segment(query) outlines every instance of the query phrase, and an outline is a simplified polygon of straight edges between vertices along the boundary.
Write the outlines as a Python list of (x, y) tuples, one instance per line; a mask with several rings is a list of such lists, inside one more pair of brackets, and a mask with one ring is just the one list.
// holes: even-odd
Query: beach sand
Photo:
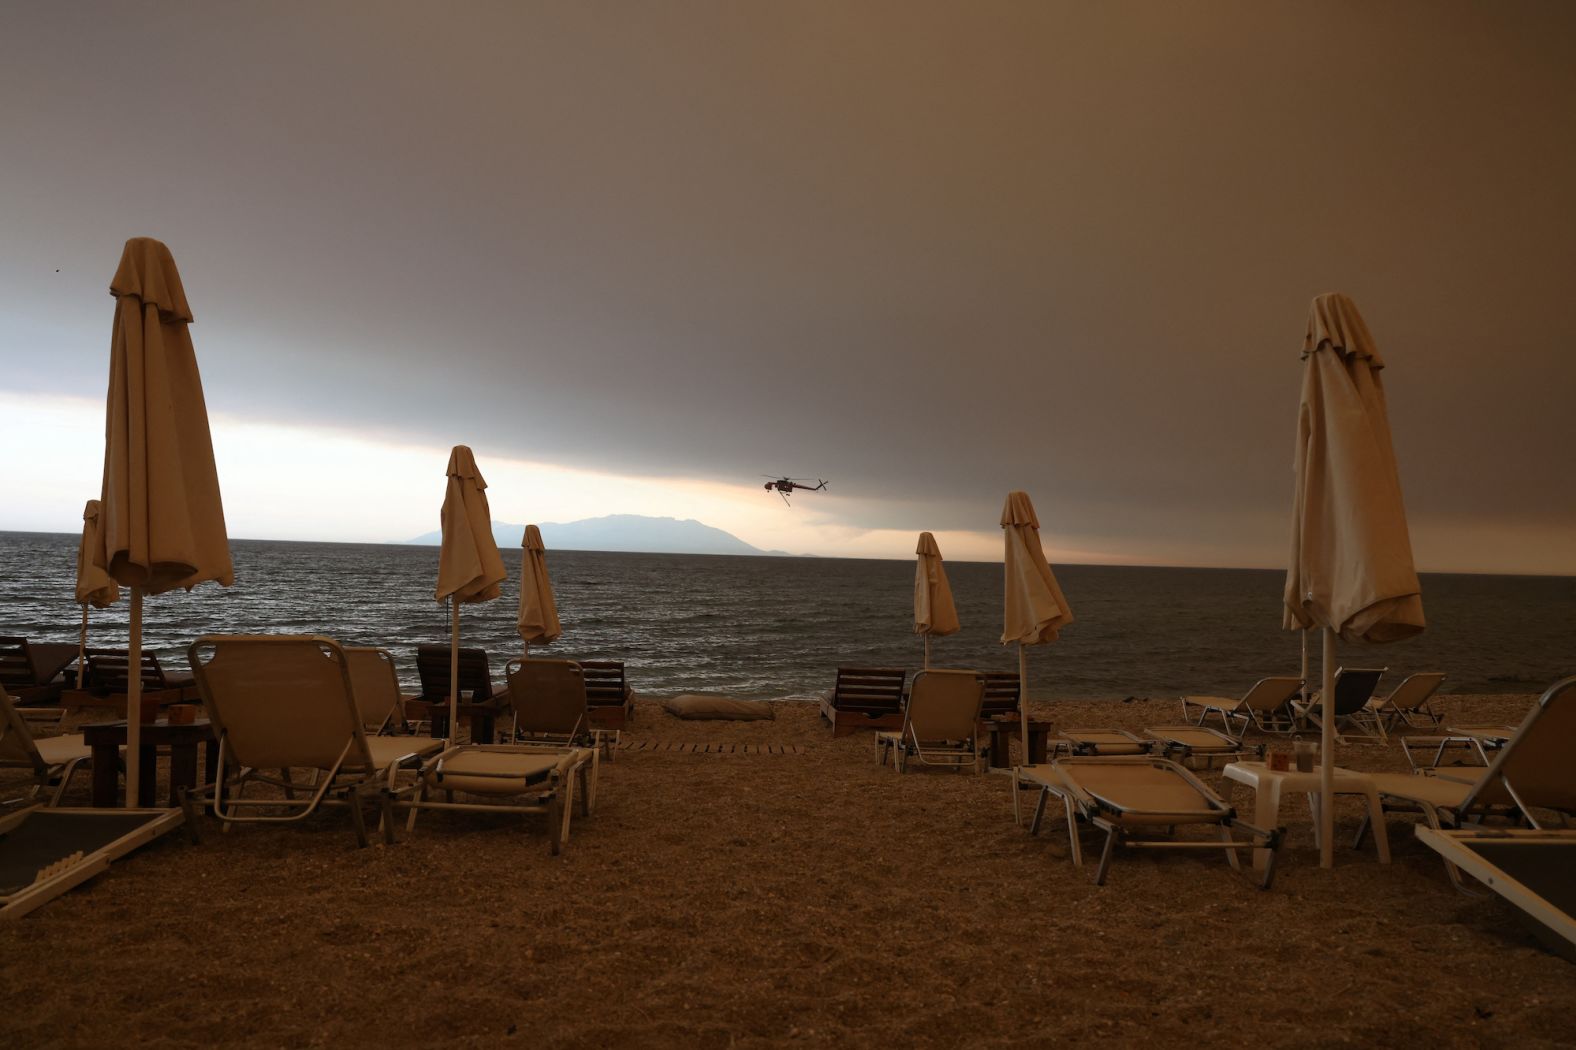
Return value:
[[(1286, 804), (1290, 833), (1273, 889), (1260, 892), (1217, 853), (1119, 852), (1104, 888), (1070, 863), (1060, 821), (1035, 838), (1013, 824), (1007, 779), (877, 767), (868, 732), (834, 740), (809, 704), (782, 703), (776, 722), (682, 722), (643, 701), (628, 736), (637, 741), (800, 744), (786, 754), (623, 751), (603, 771), (597, 812), (577, 821), (563, 855), (551, 857), (541, 819), (430, 813), (396, 845), (358, 849), (342, 811), (287, 828), (244, 827), (223, 835), (209, 819), (200, 847), (172, 834), (19, 922), (0, 925), (0, 1046), (204, 1045), (731, 1046), (1035, 1046), (1063, 1042), (1307, 1045), (1550, 1046), (1576, 1042), (1576, 967), (1540, 949), (1513, 909), (1495, 897), (1468, 898), (1453, 890), (1437, 857), (1414, 840), (1406, 817), (1391, 821), (1392, 866), (1350, 846), (1358, 804), (1341, 800), (1335, 870), (1319, 870), (1305, 807)], [(1139, 727), (1177, 722), (1176, 700), (1056, 701), (1035, 709), (1059, 726)], [(1534, 698), (1446, 696), (1443, 706), (1456, 721), (1519, 721)], [(1398, 746), (1348, 745), (1339, 760), (1357, 769), (1406, 768)], [(1251, 814), (1251, 793), (1239, 790), (1236, 804)], [(8, 778), (0, 798), (21, 794)]]

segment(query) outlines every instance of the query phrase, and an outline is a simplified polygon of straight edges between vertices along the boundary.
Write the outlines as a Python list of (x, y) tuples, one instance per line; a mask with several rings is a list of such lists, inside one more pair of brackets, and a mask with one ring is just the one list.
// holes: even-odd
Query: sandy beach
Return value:
[[(17, 1047), (246, 1045), (689, 1046), (1033, 1046), (1064, 1042), (1308, 1045), (1550, 1046), (1571, 1044), (1576, 968), (1543, 951), (1501, 900), (1460, 895), (1402, 817), (1391, 821), (1392, 866), (1349, 848), (1358, 808), (1342, 800), (1336, 869), (1320, 871), (1305, 808), (1286, 805), (1290, 833), (1274, 888), (1261, 893), (1217, 854), (1120, 853), (1104, 888), (1071, 864), (1059, 822), (1037, 838), (1014, 826), (1005, 778), (877, 767), (869, 733), (834, 740), (809, 704), (782, 703), (775, 722), (683, 722), (642, 700), (630, 740), (783, 745), (783, 753), (626, 750), (604, 768), (597, 812), (577, 823), (563, 856), (551, 857), (540, 821), (433, 813), (395, 845), (358, 850), (342, 812), (286, 829), (239, 828), (225, 835), (208, 819), (201, 846), (172, 834), (19, 922), (0, 926), (0, 1044)], [(1176, 721), (1175, 700), (1038, 704), (1054, 724), (1136, 728)], [(1447, 696), (1447, 717), (1482, 722), (1520, 719), (1532, 696)], [(1405, 768), (1398, 745), (1346, 746), (1340, 761), (1358, 769)], [(86, 777), (70, 801), (86, 803)], [(0, 796), (21, 794), (9, 778)]]

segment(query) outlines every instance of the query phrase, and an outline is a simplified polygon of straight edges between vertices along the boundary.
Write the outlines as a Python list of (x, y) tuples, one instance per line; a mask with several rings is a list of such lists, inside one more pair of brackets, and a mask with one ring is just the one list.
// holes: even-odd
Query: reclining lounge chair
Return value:
[(979, 716), (985, 688), (985, 680), (974, 672), (958, 670), (928, 670), (917, 673), (905, 710), (902, 728), (896, 732), (879, 732), (876, 737), (877, 758), (883, 765), (888, 751), (892, 752), (896, 770), (904, 772), (910, 759), (929, 765), (949, 766), (961, 770), (968, 766), (979, 768)]
[(1239, 700), (1208, 696), (1185, 696), (1181, 698), (1184, 719), (1201, 727), (1211, 714), (1218, 717), (1224, 730), (1240, 740), (1253, 725), (1265, 733), (1288, 735), (1300, 728), (1293, 702), (1303, 684), (1300, 678), (1280, 676), (1261, 679)]
[[(1094, 882), (1103, 885), (1115, 847), (1194, 850), (1223, 849), (1234, 868), (1240, 868), (1238, 851), (1267, 848), (1270, 852), (1259, 887), (1269, 889), (1283, 830), (1259, 828), (1237, 818), (1235, 811), (1184, 767), (1168, 760), (1154, 757), (1124, 758), (1075, 757), (1058, 759), (1053, 763), (1020, 767), (1018, 776), (1041, 789), (1030, 831), (1037, 834), (1049, 799), (1054, 796), (1062, 801), (1067, 822), (1072, 860), (1082, 866), (1078, 823), (1081, 818), (1107, 834)], [(1174, 839), (1170, 834), (1177, 826), (1200, 825), (1216, 828), (1219, 841)], [(1165, 829), (1165, 837), (1139, 836), (1148, 829)], [(1246, 838), (1233, 838), (1234, 827), (1249, 832)]]
[[(419, 809), (543, 814), (547, 817), (551, 853), (557, 856), (568, 837), (578, 778), (581, 815), (590, 815), (596, 792), (599, 754), (595, 749), (525, 744), (461, 745), (449, 747), (421, 769), (415, 796), (407, 804), (410, 810), (407, 830), (413, 830)], [(489, 799), (485, 803), (457, 799), (461, 794)]]
[[(359, 845), (368, 845), (361, 807), (364, 792), (376, 785), (380, 768), (369, 746), (355, 698), (346, 654), (338, 644), (322, 636), (206, 636), (194, 642), (187, 653), (218, 742), (217, 770), (213, 783), (182, 796), (191, 823), (195, 824), (195, 804), (208, 804), (223, 823), (284, 823), (302, 820), (324, 805), (344, 805), (349, 811)], [(244, 798), (247, 788), (259, 785), (280, 791), (284, 797)], [(392, 841), (393, 829), (387, 792), (382, 797), (385, 840)], [(309, 779), (296, 780), (295, 771), (310, 771)]]
[(611, 761), (611, 736), (617, 734), (593, 728), (588, 699), (589, 681), (581, 663), (559, 659), (514, 659), (506, 667), (510, 704), (514, 715), (510, 739), (521, 742), (554, 744), (563, 747), (599, 747)]
[(1214, 770), (1234, 761), (1262, 758), (1266, 749), (1264, 744), (1249, 746), (1225, 733), (1209, 727), (1182, 725), (1149, 727), (1144, 730), (1156, 743), (1160, 754), (1190, 769)]
[(403, 699), (393, 658), (387, 650), (374, 647), (343, 647), (356, 706), (360, 714), (365, 738), (375, 767), (382, 771), (387, 788), (394, 789), (399, 771), (420, 769), (421, 764), (442, 750), (445, 741), (428, 736), (396, 731), (407, 728), (403, 716)]
[(1362, 710), (1354, 714), (1353, 721), (1370, 725), (1381, 737), (1401, 724), (1414, 728), (1438, 729), (1443, 719), (1431, 709), (1430, 701), (1445, 679), (1445, 673), (1431, 672), (1411, 674), (1386, 697), (1371, 698)]
[(81, 734), (35, 738), (22, 714), (4, 687), (0, 685), (0, 769), (20, 769), (31, 773), (34, 783), (31, 795), (35, 797), (49, 790), (48, 806), (58, 805), (74, 773), (80, 768), (91, 767), (91, 748), (86, 745)]
[(1055, 754), (1064, 756), (1095, 757), (1141, 756), (1150, 754), (1155, 746), (1155, 741), (1145, 739), (1125, 730), (1095, 729), (1069, 729), (1061, 732), (1053, 743)]
[[(1545, 830), (1538, 812), (1553, 811), (1563, 820), (1576, 812), (1576, 764), (1572, 763), (1573, 743), (1576, 739), (1576, 676), (1554, 683), (1542, 696), (1516, 732), (1487, 767), (1443, 767), (1414, 774), (1370, 773), (1385, 811), (1396, 809), (1421, 811), (1429, 828), (1437, 830), (1474, 824), (1496, 815), (1528, 824), (1535, 830)], [(1455, 865), (1447, 862), (1447, 869), (1457, 888), (1464, 888)], [(1366, 817), (1358, 833), (1359, 841), (1367, 828)]]
[(838, 668), (834, 688), (822, 696), (820, 703), (820, 715), (833, 727), (834, 737), (849, 735), (857, 729), (874, 729), (878, 731), (897, 731), (902, 729), (905, 670), (900, 668)]

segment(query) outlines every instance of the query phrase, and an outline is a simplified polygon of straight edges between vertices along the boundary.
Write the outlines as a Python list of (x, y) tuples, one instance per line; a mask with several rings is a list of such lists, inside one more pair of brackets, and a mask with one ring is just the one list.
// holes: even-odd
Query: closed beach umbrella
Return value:
[(1292, 547), (1284, 595), (1284, 627), (1323, 630), (1323, 732), (1321, 752), (1321, 864), (1333, 864), (1333, 688), (1336, 638), (1383, 643), (1409, 638), (1424, 630), (1425, 624), (1380, 374), (1385, 365), (1356, 306), (1344, 295), (1332, 292), (1313, 299), (1303, 351), (1304, 369), (1296, 439)]
[(94, 563), (95, 552), (101, 548), (103, 543), (99, 500), (87, 500), (83, 515), (84, 524), (78, 554), (75, 594), (77, 602), (82, 606), (82, 618), (79, 636), (79, 653), (77, 671), (77, 689), (85, 686), (85, 647), (88, 631), (88, 606), (102, 609), (112, 605), (119, 597), (119, 585), (106, 571)]
[(100, 509), (101, 543), (94, 546), (92, 564), (130, 590), (127, 773), (127, 805), (135, 805), (139, 783), (142, 597), (182, 587), (188, 590), (207, 580), (229, 587), (234, 578), (201, 381), (188, 327), (193, 319), (173, 257), (164, 244), (148, 237), (128, 240), (110, 289), (116, 300), (106, 415), (106, 445)]
[(457, 735), (458, 696), (459, 608), (461, 604), (487, 601), (497, 598), (506, 573), (493, 534), (485, 484), (469, 447), (457, 444), (452, 450), (447, 470), (447, 487), (441, 513), (441, 542), (436, 600), (449, 600), (451, 605), (451, 663), (449, 737), (451, 742)]
[(939, 548), (931, 532), (922, 532), (918, 538), (914, 604), (914, 630), (925, 637), (925, 668), (929, 667), (931, 637), (956, 633), (960, 627), (951, 590)]
[(1008, 494), (1001, 518), (1005, 539), (1003, 645), (1016, 642), (1019, 648), (1020, 708), (1024, 765), (1027, 764), (1029, 735), (1027, 708), (1030, 694), (1027, 672), (1026, 647), (1055, 641), (1062, 627), (1073, 622), (1073, 615), (1044, 555), (1039, 536), (1039, 522), (1029, 497), (1024, 491), (1014, 491)]
[(545, 549), (538, 526), (532, 524), (526, 526), (522, 540), (522, 570), (519, 613), (517, 627), (519, 633), (526, 645), (527, 655), (530, 643), (547, 644), (561, 636), (562, 629), (556, 608), (556, 602), (545, 559)]

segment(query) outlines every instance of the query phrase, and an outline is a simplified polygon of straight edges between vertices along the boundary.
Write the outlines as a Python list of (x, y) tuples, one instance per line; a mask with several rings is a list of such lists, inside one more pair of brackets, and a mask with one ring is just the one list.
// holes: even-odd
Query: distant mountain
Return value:
[[(544, 523), (539, 526), (545, 546), (550, 550), (582, 550), (628, 552), (744, 555), (785, 555), (783, 551), (767, 551), (753, 546), (725, 531), (694, 520), (624, 514), (585, 519), (567, 523)], [(501, 548), (519, 548), (522, 542), (524, 525), (492, 521), (495, 540)], [(434, 531), (407, 541), (412, 544), (438, 545), (442, 534)]]

